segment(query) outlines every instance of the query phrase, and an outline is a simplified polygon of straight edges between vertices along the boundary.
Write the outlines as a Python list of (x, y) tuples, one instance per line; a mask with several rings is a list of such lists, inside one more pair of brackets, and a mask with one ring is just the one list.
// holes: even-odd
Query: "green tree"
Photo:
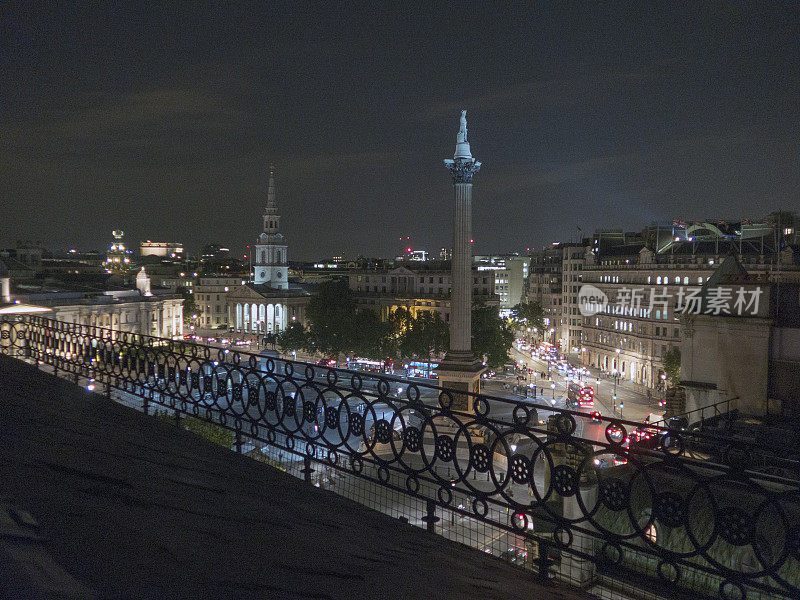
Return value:
[(491, 367), (498, 367), (509, 361), (508, 351), (514, 340), (514, 333), (506, 321), (500, 317), (496, 307), (484, 305), (473, 306), (472, 315), (472, 349), (476, 356), (486, 356), (487, 365)]
[(308, 331), (302, 323), (297, 322), (293, 322), (277, 336), (277, 344), (284, 353), (295, 351), (305, 351), (309, 349), (311, 345)]
[(183, 309), (183, 318), (184, 324), (189, 325), (193, 324), (193, 315), (199, 315), (199, 307), (195, 301), (194, 296), (188, 288), (184, 286), (180, 286), (176, 289), (176, 293), (182, 297), (183, 301), (182, 305)]
[(412, 319), (412, 314), (408, 308), (400, 306), (389, 314), (388, 321), (392, 325), (395, 335), (398, 339), (406, 329), (410, 326)]
[(545, 313), (543, 307), (539, 302), (534, 301), (532, 302), (526, 302), (518, 304), (512, 308), (512, 319), (516, 327), (521, 328), (525, 327), (535, 328), (542, 332), (544, 329), (544, 317)]
[(671, 385), (675, 386), (680, 382), (681, 362), (681, 352), (677, 347), (673, 347), (664, 354), (663, 358), (664, 370)]
[(182, 420), (183, 426), (189, 431), (212, 442), (231, 449), (235, 443), (235, 433), (212, 422), (207, 421), (186, 415)]
[(349, 340), (348, 349), (358, 356), (374, 360), (382, 360), (389, 356), (394, 356), (394, 325), (390, 322), (383, 322), (374, 311), (364, 309), (357, 312), (350, 321), (351, 330), (347, 336)]
[[(235, 442), (235, 433), (212, 422), (185, 415), (181, 415), (180, 423), (181, 427), (212, 442), (231, 449)], [(154, 417), (164, 422), (174, 425), (175, 421), (174, 412), (163, 410), (158, 410), (154, 412)]]
[(400, 355), (410, 358), (415, 357), (428, 363), (428, 370), (430, 373), (430, 363), (432, 357), (446, 351), (449, 346), (450, 331), (448, 326), (441, 318), (437, 312), (429, 311), (421, 311), (410, 320), (400, 336), (399, 345)]
[(343, 280), (335, 280), (322, 283), (317, 294), (310, 299), (306, 312), (309, 323), (309, 337), (311, 348), (323, 354), (333, 358), (348, 351), (353, 345), (355, 306), (347, 281)]

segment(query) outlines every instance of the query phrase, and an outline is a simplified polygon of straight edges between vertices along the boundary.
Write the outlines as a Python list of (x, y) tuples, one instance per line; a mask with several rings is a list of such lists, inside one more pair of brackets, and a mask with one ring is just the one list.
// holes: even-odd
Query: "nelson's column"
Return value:
[[(472, 177), (480, 169), (481, 163), (472, 157), (467, 136), (466, 110), (462, 109), (455, 153), (452, 159), (445, 159), (444, 163), (452, 175), (454, 194), (453, 233), (453, 248), (451, 270), (450, 331), (450, 348), (437, 370), (441, 387), (459, 391), (480, 393), (480, 377), (483, 370), (482, 361), (474, 356), (471, 349), (472, 260), (471, 241), (471, 224)], [(452, 400), (451, 408), (464, 411), (472, 411), (472, 399), (464, 394), (456, 394)]]

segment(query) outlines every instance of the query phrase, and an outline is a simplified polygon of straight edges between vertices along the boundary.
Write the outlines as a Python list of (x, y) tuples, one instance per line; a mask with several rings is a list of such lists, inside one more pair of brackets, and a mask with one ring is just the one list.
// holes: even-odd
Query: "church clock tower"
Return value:
[(283, 236), (279, 231), (280, 216), (278, 214), (275, 199), (274, 166), (270, 166), (270, 172), (267, 202), (263, 218), (263, 231), (259, 236), (255, 246), (255, 253), (253, 258), (254, 284), (266, 284), (275, 289), (288, 289), (287, 246)]

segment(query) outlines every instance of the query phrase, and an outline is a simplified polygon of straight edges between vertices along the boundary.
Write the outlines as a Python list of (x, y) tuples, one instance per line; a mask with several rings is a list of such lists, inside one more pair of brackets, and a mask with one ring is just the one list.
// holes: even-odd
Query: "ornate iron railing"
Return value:
[[(770, 455), (766, 444), (757, 447), (699, 431), (680, 431), (618, 419), (485, 395), (473, 396), (470, 411), (451, 410), (454, 392), (395, 377), (330, 368), (220, 348), (50, 320), (39, 316), (12, 316), (0, 320), (0, 352), (39, 364), (83, 384), (90, 378), (102, 383), (107, 393), (138, 401), (146, 412), (157, 406), (174, 414), (208, 420), (236, 433), (236, 450), (252, 447), (278, 466), (314, 482), (314, 472), (335, 473), (342, 493), (412, 522), (522, 564), (543, 578), (560, 577), (604, 595), (626, 583), (660, 596), (679, 597), (683, 588), (689, 597), (768, 598), (800, 596), (800, 466), (797, 461)], [(390, 511), (376, 499), (382, 495), (396, 503)]]

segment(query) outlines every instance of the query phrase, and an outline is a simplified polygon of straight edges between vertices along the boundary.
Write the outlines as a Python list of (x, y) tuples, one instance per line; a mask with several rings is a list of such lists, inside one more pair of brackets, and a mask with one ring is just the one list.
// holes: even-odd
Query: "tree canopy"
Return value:
[(671, 385), (675, 386), (680, 382), (681, 362), (681, 352), (677, 347), (673, 347), (664, 354), (663, 358), (664, 370)]
[(311, 347), (309, 333), (302, 323), (296, 322), (292, 322), (288, 327), (279, 333), (276, 342), (283, 352), (302, 351), (307, 351)]
[(449, 326), (443, 321), (437, 312), (427, 311), (419, 311), (416, 316), (410, 319), (407, 327), (401, 335), (399, 346), (400, 353), (403, 357), (416, 358), (429, 362), (433, 356), (440, 354), (448, 349), (450, 336)]
[(534, 301), (532, 302), (526, 302), (518, 304), (512, 308), (512, 320), (517, 328), (526, 327), (537, 328), (540, 332), (544, 330), (544, 317), (545, 313), (543, 307), (539, 302)]
[(180, 295), (183, 299), (182, 307), (184, 324), (191, 324), (193, 320), (192, 315), (199, 315), (199, 308), (194, 298), (194, 294), (185, 286), (178, 286), (175, 292)]
[(351, 348), (355, 305), (350, 288), (345, 280), (333, 280), (321, 284), (317, 294), (310, 299), (307, 308), (307, 315), (309, 323), (309, 336), (311, 348), (324, 355), (334, 358), (340, 354), (348, 352)]
[[(379, 361), (389, 357), (413, 358), (427, 362), (449, 349), (450, 328), (435, 311), (421, 310), (414, 314), (403, 306), (390, 313), (385, 322), (375, 312), (364, 308), (357, 309), (347, 282), (341, 280), (322, 283), (317, 294), (310, 299), (307, 309), (308, 329), (296, 322), (279, 334), (278, 343), (283, 351), (302, 350), (316, 352), (334, 358), (341, 354), (351, 354)], [(472, 347), (477, 356), (486, 356), (489, 366), (498, 366), (508, 361), (508, 351), (514, 339), (514, 334), (507, 322), (500, 318), (496, 306), (475, 306), (472, 315)], [(534, 315), (536, 310), (526, 308), (528, 315)]]
[(485, 356), (487, 365), (491, 367), (498, 367), (509, 361), (508, 351), (514, 340), (514, 333), (504, 319), (500, 318), (496, 306), (479, 305), (472, 308), (472, 350), (476, 356)]

